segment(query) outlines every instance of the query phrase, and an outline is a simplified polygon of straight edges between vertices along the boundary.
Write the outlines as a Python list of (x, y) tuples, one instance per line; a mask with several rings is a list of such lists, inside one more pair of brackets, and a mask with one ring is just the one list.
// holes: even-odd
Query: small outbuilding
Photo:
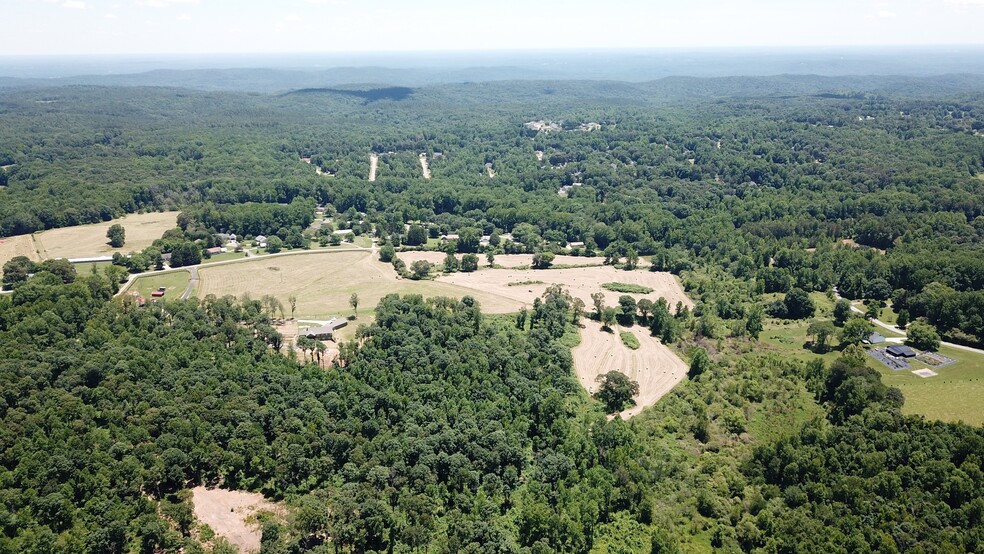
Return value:
[(886, 351), (889, 355), (899, 358), (913, 358), (917, 356), (917, 352), (908, 346), (902, 345), (892, 345), (887, 348)]
[(886, 342), (886, 338), (880, 334), (874, 331), (864, 342), (867, 344), (873, 345), (877, 345), (882, 344)]

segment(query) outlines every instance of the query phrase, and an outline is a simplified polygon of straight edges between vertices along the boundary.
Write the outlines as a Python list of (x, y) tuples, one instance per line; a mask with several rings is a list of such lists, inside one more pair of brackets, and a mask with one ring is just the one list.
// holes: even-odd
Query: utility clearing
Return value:
[(371, 182), (376, 180), (376, 177), (378, 165), (378, 155), (373, 152), (370, 156), (370, 169), (368, 179)]
[(259, 552), (261, 545), (261, 531), (256, 516), (262, 512), (269, 512), (281, 518), (285, 515), (284, 507), (265, 499), (261, 494), (223, 489), (209, 489), (200, 486), (192, 489), (194, 512), (197, 519), (202, 523), (207, 524), (217, 535), (226, 539), (242, 553), (250, 553)]
[(587, 319), (581, 333), (581, 343), (572, 350), (576, 375), (580, 384), (590, 392), (599, 390), (598, 376), (614, 371), (620, 372), (639, 383), (640, 393), (633, 398), (637, 405), (619, 413), (623, 419), (629, 419), (655, 403), (686, 377), (688, 369), (686, 363), (656, 338), (651, 336), (647, 328), (636, 326), (621, 330), (632, 333), (639, 341), (640, 349), (631, 350), (623, 344), (618, 332), (603, 331), (599, 322)]
[(424, 179), (431, 179), (431, 174), (428, 163), (427, 156), (424, 152), (419, 155), (420, 166), (421, 164), (422, 174)]

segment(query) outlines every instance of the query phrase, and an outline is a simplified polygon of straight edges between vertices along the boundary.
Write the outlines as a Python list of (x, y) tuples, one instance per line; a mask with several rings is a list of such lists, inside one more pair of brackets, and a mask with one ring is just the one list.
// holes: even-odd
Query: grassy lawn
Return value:
[[(984, 424), (984, 412), (980, 408), (984, 400), (984, 355), (942, 346), (939, 353), (959, 361), (955, 364), (939, 369), (931, 368), (940, 375), (929, 378), (922, 378), (908, 371), (893, 371), (870, 357), (866, 358), (868, 366), (880, 372), (883, 381), (886, 385), (899, 388), (905, 396), (905, 404), (902, 411), (906, 414), (919, 414), (931, 419), (947, 421), (962, 421), (974, 425)], [(760, 336), (763, 351), (776, 353), (805, 361), (820, 357), (828, 364), (835, 360), (840, 354), (839, 348), (820, 355), (804, 347), (807, 341), (806, 330), (808, 321), (784, 322), (780, 320), (769, 320)], [(914, 359), (911, 363), (913, 370), (930, 367)], [(878, 327), (880, 333), (887, 336), (898, 336)]]
[(86, 276), (91, 275), (94, 267), (97, 274), (103, 275), (106, 268), (113, 264), (112, 262), (91, 262), (87, 263), (79, 263), (73, 264), (78, 276)]
[(179, 299), (186, 289), (190, 280), (190, 273), (187, 271), (177, 271), (161, 274), (154, 274), (140, 277), (136, 279), (130, 287), (129, 291), (136, 291), (144, 297), (150, 299), (151, 293), (161, 287), (166, 287), (166, 293), (165, 298), (172, 300)]
[(208, 260), (204, 259), (203, 258), (202, 263), (208, 263), (231, 260), (244, 258), (247, 255), (243, 252), (229, 252), (211, 256)]
[[(980, 409), (984, 401), (984, 355), (943, 346), (938, 353), (957, 360), (957, 363), (939, 369), (931, 368), (939, 374), (930, 378), (922, 378), (907, 371), (895, 372), (880, 364), (874, 364), (882, 375), (882, 379), (885, 384), (899, 388), (905, 396), (905, 404), (902, 410), (904, 414), (921, 414), (932, 420), (955, 421), (961, 420), (972, 425), (984, 425), (984, 412)], [(930, 367), (915, 360), (912, 364), (914, 370)]]

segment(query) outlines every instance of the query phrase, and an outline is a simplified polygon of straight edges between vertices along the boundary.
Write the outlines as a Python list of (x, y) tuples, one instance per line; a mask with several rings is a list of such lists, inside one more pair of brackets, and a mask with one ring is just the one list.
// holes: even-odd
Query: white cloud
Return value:
[(85, 9), (86, 5), (84, 1), (78, 0), (67, 0), (61, 5), (65, 8), (72, 9)]
[(295, 14), (290, 14), (284, 17), (284, 22), (297, 22), (301, 21), (301, 17)]
[(192, 17), (188, 14), (180, 14), (176, 19), (179, 21), (191, 21)]
[(897, 14), (893, 11), (887, 10), (880, 10), (877, 14), (878, 18), (887, 19), (896, 18)]
[(176, 4), (198, 4), (200, 0), (138, 0), (137, 4), (144, 7), (161, 8), (167, 8)]
[(118, 16), (115, 14), (111, 13), (107, 13), (103, 18), (113, 20), (118, 19)]

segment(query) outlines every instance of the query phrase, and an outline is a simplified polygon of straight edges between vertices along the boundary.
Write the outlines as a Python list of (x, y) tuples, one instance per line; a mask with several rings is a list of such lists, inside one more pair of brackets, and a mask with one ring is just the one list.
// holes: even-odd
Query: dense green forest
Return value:
[[(109, 284), (97, 276), (64, 279), (43, 271), (0, 301), (0, 370), (3, 378), (0, 549), (5, 552), (110, 552), (201, 551), (193, 537), (186, 487), (202, 483), (261, 491), (295, 505), (295, 515), (287, 524), (267, 523), (263, 551), (407, 551), (423, 547), (439, 552), (671, 551), (696, 545), (795, 552), (810, 544), (826, 551), (977, 551), (984, 545), (983, 430), (933, 422), (900, 415), (901, 396), (885, 388), (852, 350), (830, 367), (755, 356), (710, 365), (633, 423), (606, 419), (599, 405), (588, 402), (573, 379), (569, 346), (571, 305), (561, 290), (547, 294), (533, 329), (517, 330), (509, 319), (484, 319), (475, 301), (390, 296), (377, 307), (376, 322), (360, 331), (361, 343), (343, 347), (342, 362), (328, 372), (280, 353), (261, 302), (211, 298), (139, 308), (130, 301), (109, 301)], [(805, 421), (780, 415), (799, 412)]]
[[(937, 85), (900, 79), (780, 79), (694, 80), (632, 85), (598, 82), (485, 83), (423, 87), (399, 96), (325, 89), (280, 96), (156, 88), (70, 87), (0, 91), (0, 235), (101, 221), (140, 210), (181, 209), (180, 226), (144, 256), (137, 271), (210, 231), (299, 236), (321, 204), (398, 244), (417, 234), (461, 233), (455, 248), (470, 252), (478, 235), (512, 233), (511, 250), (553, 253), (576, 241), (575, 255), (604, 256), (610, 263), (645, 255), (657, 270), (677, 272), (698, 305), (693, 312), (653, 314), (653, 330), (694, 360), (690, 379), (630, 423), (612, 418), (577, 385), (571, 367), (575, 308), (562, 290), (551, 290), (521, 330), (512, 317), (484, 316), (475, 301), (388, 296), (329, 371), (305, 362), (283, 344), (262, 301), (214, 297), (142, 307), (112, 296), (117, 284), (52, 263), (35, 265), (0, 302), (0, 552), (200, 552), (186, 490), (200, 483), (259, 491), (292, 507), (288, 521), (264, 523), (264, 552), (657, 552), (698, 551), (971, 552), (984, 550), (984, 430), (901, 415), (903, 397), (864, 365), (862, 350), (848, 346), (834, 363), (802, 362), (754, 353), (764, 307), (791, 317), (813, 312), (806, 293), (817, 291), (882, 301), (936, 326), (947, 339), (980, 344), (984, 338), (984, 97), (975, 79), (950, 78)], [(433, 179), (421, 178), (418, 154), (427, 153)], [(378, 178), (368, 182), (370, 152), (379, 156)], [(537, 131), (527, 122), (556, 121), (556, 131)]]

